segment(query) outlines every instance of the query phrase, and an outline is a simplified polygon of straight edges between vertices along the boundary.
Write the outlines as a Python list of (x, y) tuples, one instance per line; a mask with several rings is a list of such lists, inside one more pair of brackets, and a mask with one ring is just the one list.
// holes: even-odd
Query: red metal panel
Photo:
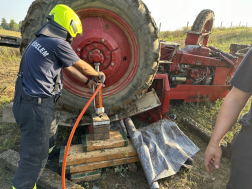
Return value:
[[(169, 84), (168, 75), (166, 74), (156, 74), (154, 79), (153, 84), (150, 88), (154, 88), (156, 91), (159, 98), (161, 102), (161, 106), (158, 107), (138, 115), (139, 118), (143, 121), (152, 123), (157, 121), (163, 119), (163, 114), (169, 111), (170, 95), (170, 88)], [(161, 93), (159, 92), (162, 91)]]
[(183, 52), (179, 51), (178, 53), (177, 51), (176, 57), (175, 55), (177, 62), (178, 60), (180, 64), (200, 65), (205, 66), (211, 66), (226, 67), (227, 65), (227, 63), (219, 59), (208, 57), (201, 56), (189, 54), (183, 54)]
[(187, 36), (185, 42), (186, 45), (196, 45), (198, 41), (198, 38), (201, 36), (198, 34), (187, 33)]
[(220, 67), (216, 67), (214, 79), (214, 81), (213, 85), (224, 85), (228, 84), (228, 80), (229, 82), (228, 77), (230, 72), (230, 68)]
[(197, 102), (198, 100), (202, 101), (205, 97), (209, 97), (210, 102), (211, 101), (214, 101), (218, 99), (223, 98), (229, 93), (231, 86), (229, 85), (220, 85), (216, 86), (212, 85), (177, 85), (177, 87), (175, 88), (171, 88), (170, 91), (170, 98), (171, 100), (182, 99), (186, 102)]
[(162, 96), (160, 100), (161, 102), (161, 106), (158, 107), (158, 111), (160, 115), (161, 115), (169, 111), (170, 95), (170, 89), (168, 77), (168, 74), (156, 74), (154, 80), (161, 80), (162, 78)]

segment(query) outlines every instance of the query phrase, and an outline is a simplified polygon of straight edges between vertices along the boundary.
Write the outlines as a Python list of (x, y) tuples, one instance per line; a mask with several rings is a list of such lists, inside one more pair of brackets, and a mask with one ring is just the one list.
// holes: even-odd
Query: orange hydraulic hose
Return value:
[(83, 115), (90, 104), (93, 100), (95, 96), (96, 96), (98, 92), (101, 88), (103, 84), (104, 83), (100, 83), (96, 90), (83, 109), (77, 119), (73, 127), (71, 132), (66, 146), (63, 160), (62, 169), (62, 173), (61, 177), (62, 181), (62, 189), (65, 189), (65, 174), (66, 162), (68, 153), (73, 136), (78, 125)]

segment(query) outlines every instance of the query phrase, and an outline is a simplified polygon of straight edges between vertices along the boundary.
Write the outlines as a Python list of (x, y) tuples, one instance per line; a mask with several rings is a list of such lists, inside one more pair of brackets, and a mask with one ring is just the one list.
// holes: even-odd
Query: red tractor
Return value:
[(222, 51), (214, 47), (207, 46), (208, 41), (214, 21), (214, 14), (212, 10), (207, 9), (200, 12), (193, 24), (191, 31), (187, 31), (187, 36), (185, 42), (186, 46), (182, 49), (179, 48), (179, 44), (166, 42), (161, 42), (161, 54), (159, 68), (151, 87), (155, 88), (162, 104), (159, 108), (146, 112), (150, 115), (146, 116), (151, 118), (153, 122), (163, 118), (161, 116), (169, 110), (170, 102), (192, 102), (201, 101), (207, 98), (211, 101), (214, 101), (220, 98), (224, 98), (230, 90), (231, 87), (229, 81), (238, 66), (237, 57)]
[[(140, 0), (39, 0), (35, 0), (30, 7), (21, 29), (22, 40), (20, 49), (22, 53), (28, 44), (34, 37), (34, 33), (47, 21), (46, 17), (51, 9), (57, 4), (62, 3), (67, 5), (73, 9), (79, 16), (82, 22), (83, 28), (83, 35), (75, 38), (72, 45), (73, 48), (80, 58), (91, 64), (100, 63), (100, 70), (104, 72), (106, 76), (106, 84), (103, 90), (103, 102), (107, 115), (114, 115), (126, 108), (133, 102), (138, 100), (148, 91), (154, 88), (162, 104), (161, 106), (147, 112), (150, 121), (158, 121), (169, 109), (169, 104), (171, 100), (189, 101), (196, 101), (199, 97), (200, 101), (204, 95), (210, 96), (210, 100), (214, 100), (225, 97), (230, 88), (228, 82), (235, 70), (237, 58), (212, 47), (207, 46), (208, 39), (213, 25), (214, 17), (214, 13), (210, 10), (204, 10), (199, 14), (192, 27), (192, 31), (187, 32), (186, 45), (185, 49), (180, 49), (178, 43), (160, 42), (157, 26), (145, 4)], [(64, 73), (64, 85), (63, 94), (58, 103), (72, 111), (82, 109), (92, 94), (92, 91), (69, 75)], [(89, 110), (94, 111), (91, 105)]]

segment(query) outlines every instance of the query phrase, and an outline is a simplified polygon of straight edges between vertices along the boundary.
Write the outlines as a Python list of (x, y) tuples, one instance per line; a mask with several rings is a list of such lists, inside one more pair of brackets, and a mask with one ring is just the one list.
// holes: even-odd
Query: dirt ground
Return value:
[[(204, 142), (197, 136), (193, 133), (188, 131), (186, 127), (180, 124), (178, 124), (180, 128), (200, 149), (195, 158), (193, 163), (194, 167), (190, 170), (185, 168), (181, 168), (177, 174), (165, 179), (159, 180), (160, 189), (165, 189), (167, 188), (172, 189), (179, 188), (192, 189), (196, 188), (201, 189), (224, 189), (228, 180), (229, 174), (229, 169), (230, 165), (229, 161), (226, 157), (222, 157), (220, 169), (215, 171), (210, 174), (206, 172), (204, 165), (204, 152), (207, 146), (208, 145)], [(103, 189), (148, 189), (148, 184), (146, 178), (140, 163), (137, 163), (138, 172), (133, 173), (128, 171), (127, 165), (120, 166), (116, 168), (114, 167), (106, 168), (102, 169), (102, 176), (100, 180), (89, 182), (78, 183), (87, 189), (91, 189), (94, 185), (102, 188)], [(20, 142), (20, 138), (17, 124), (8, 124), (0, 123), (0, 143), (1, 141), (0, 153), (10, 148), (18, 151), (18, 147)], [(12, 181), (14, 174), (13, 172), (9, 170), (0, 162), (0, 189), (6, 189), (11, 188)], [(61, 170), (58, 166), (59, 157), (54, 157), (53, 159), (47, 162), (46, 168), (50, 169), (60, 174)], [(135, 118), (133, 120), (136, 126), (137, 127), (141, 127), (147, 123), (142, 123)], [(62, 137), (58, 137), (57, 145), (64, 145), (67, 141), (62, 139)], [(8, 142), (9, 140), (15, 138), (17, 140)], [(7, 144), (3, 145), (5, 140)], [(78, 143), (79, 139), (74, 142)], [(77, 135), (81, 135), (80, 133)]]

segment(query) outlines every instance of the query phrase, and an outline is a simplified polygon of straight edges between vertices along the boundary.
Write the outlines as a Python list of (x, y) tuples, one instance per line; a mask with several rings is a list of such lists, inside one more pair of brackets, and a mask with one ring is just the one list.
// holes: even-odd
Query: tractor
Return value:
[[(197, 17), (190, 31), (187, 31), (187, 36), (185, 42), (185, 48), (181, 49), (179, 44), (175, 43), (166, 42), (159, 39), (159, 30), (146, 5), (140, 0), (35, 0), (31, 5), (23, 22), (21, 30), (22, 40), (20, 44), (21, 54), (34, 37), (34, 33), (47, 21), (46, 17), (52, 8), (57, 4), (65, 4), (72, 8), (80, 18), (83, 26), (83, 34), (74, 38), (72, 47), (79, 57), (93, 66), (98, 62), (100, 65), (100, 71), (104, 72), (106, 76), (106, 82), (103, 91), (103, 104), (108, 115), (116, 117), (121, 112), (128, 108), (135, 102), (139, 101), (146, 92), (155, 91), (161, 103), (161, 105), (152, 109), (146, 109), (145, 113), (141, 114), (141, 118), (147, 121), (152, 122), (165, 118), (165, 113), (169, 111), (169, 107), (170, 103), (185, 101), (185, 102), (203, 100), (205, 95), (212, 101), (225, 97), (231, 87), (228, 82), (237, 68), (237, 57), (233, 56), (213, 47), (207, 47), (208, 41), (214, 21), (214, 12), (208, 9), (201, 11)], [(92, 94), (92, 90), (88, 88), (65, 72), (63, 72), (63, 83), (64, 85), (62, 97), (58, 100), (59, 107), (70, 112), (79, 112), (84, 106)], [(94, 107), (90, 106), (88, 110), (93, 113)], [(136, 111), (135, 114), (141, 113)]]

